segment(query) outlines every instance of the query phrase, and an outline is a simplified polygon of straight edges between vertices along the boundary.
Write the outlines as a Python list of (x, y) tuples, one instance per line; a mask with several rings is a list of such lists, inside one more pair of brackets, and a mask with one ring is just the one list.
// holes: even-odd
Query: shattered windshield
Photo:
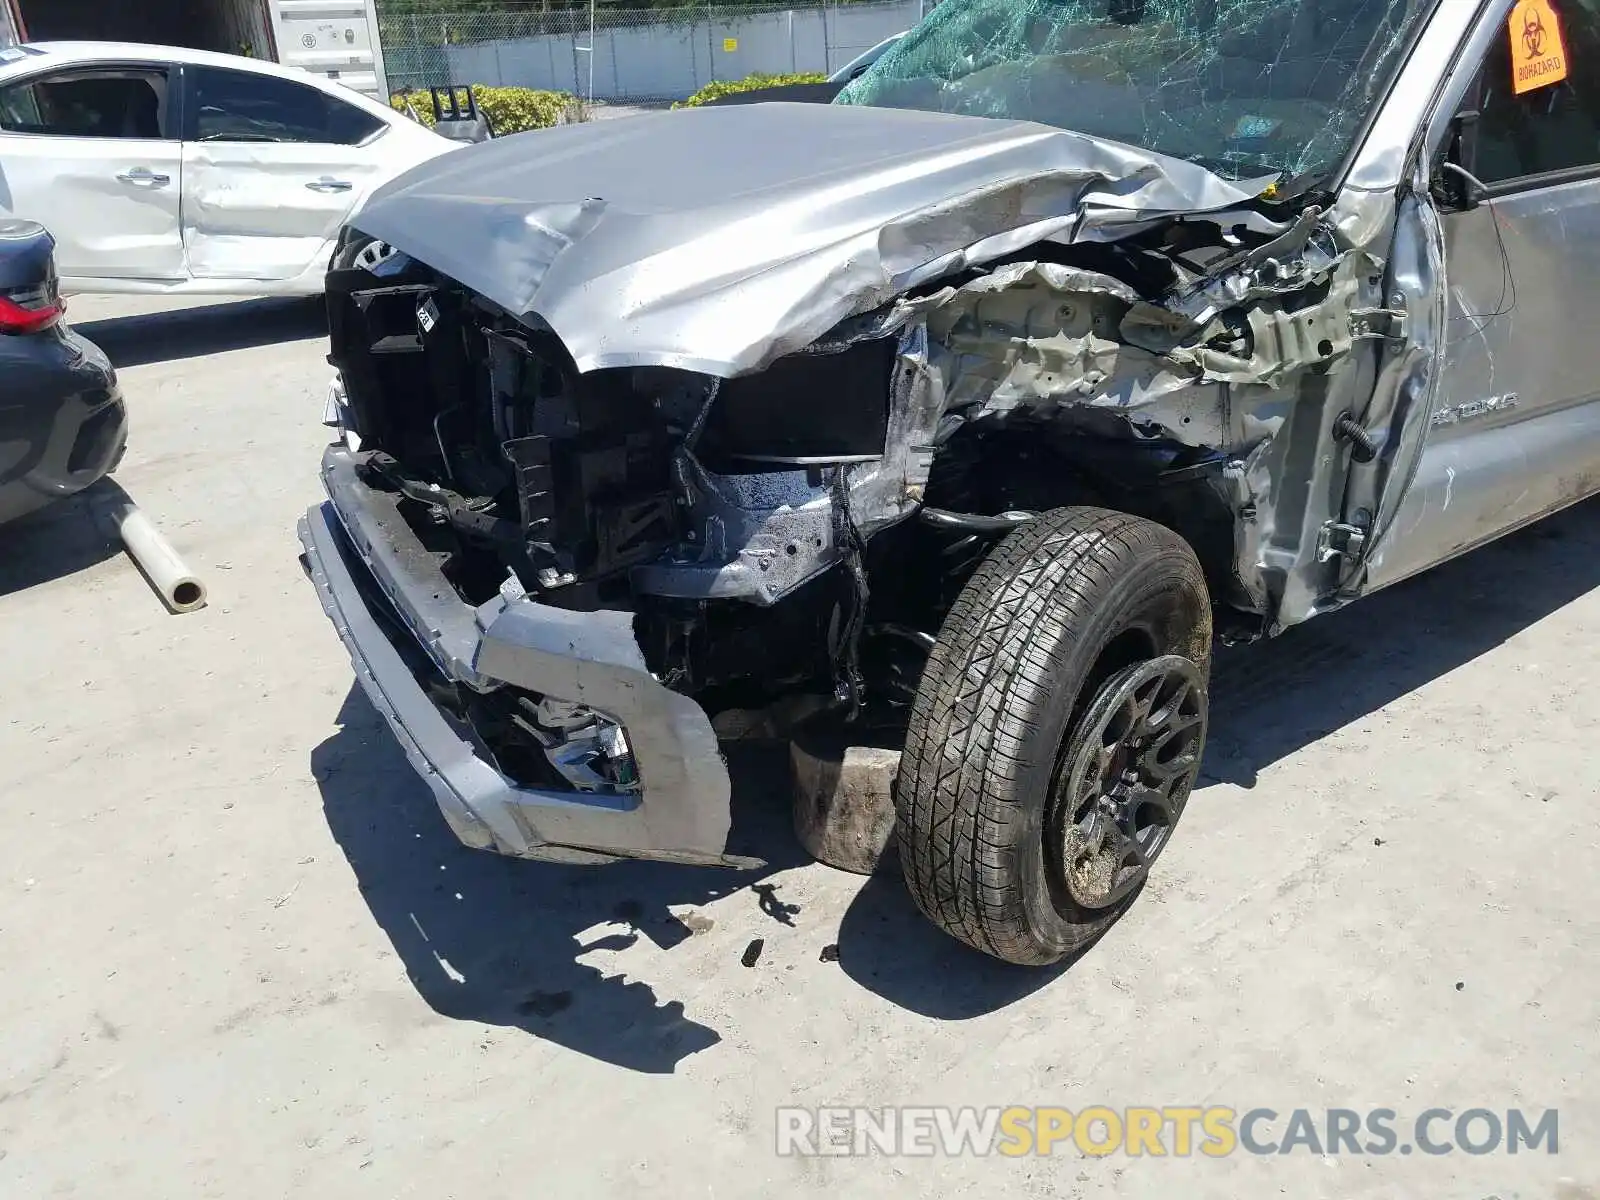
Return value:
[(1266, 176), (1311, 180), (1335, 169), (1399, 64), (1409, 39), (1434, 0), (947, 0), (838, 95), (836, 103), (908, 108), (1041, 122), (1192, 161), (1230, 180)]

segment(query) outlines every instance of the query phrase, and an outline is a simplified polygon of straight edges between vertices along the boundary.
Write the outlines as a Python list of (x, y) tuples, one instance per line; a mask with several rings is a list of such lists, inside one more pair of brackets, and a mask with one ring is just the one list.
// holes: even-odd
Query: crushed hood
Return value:
[(815, 340), (842, 319), (888, 302), (907, 288), (1047, 239), (1065, 242), (1116, 237), (1153, 219), (1235, 207), (1259, 193), (1265, 182), (1232, 184), (1193, 164), (1039, 124), (863, 106), (775, 103), (694, 109), (570, 126), (494, 140), (422, 164), (377, 190), (353, 224), (524, 318), (542, 319), (562, 339), (580, 370), (661, 364), (728, 377), (752, 371)]

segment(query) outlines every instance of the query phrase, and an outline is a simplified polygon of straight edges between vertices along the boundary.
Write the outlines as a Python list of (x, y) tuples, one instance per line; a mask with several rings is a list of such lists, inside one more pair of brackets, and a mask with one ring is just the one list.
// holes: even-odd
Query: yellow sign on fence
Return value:
[(738, 42), (737, 38), (727, 37), (723, 39), (722, 46), (725, 53), (732, 53), (738, 50)]

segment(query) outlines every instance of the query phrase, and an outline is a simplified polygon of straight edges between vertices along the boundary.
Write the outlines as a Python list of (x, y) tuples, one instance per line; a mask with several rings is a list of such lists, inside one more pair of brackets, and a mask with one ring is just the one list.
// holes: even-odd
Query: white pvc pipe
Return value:
[(108, 512), (126, 549), (166, 604), (175, 614), (198, 610), (206, 604), (206, 590), (151, 521), (121, 489), (113, 484), (109, 488)]

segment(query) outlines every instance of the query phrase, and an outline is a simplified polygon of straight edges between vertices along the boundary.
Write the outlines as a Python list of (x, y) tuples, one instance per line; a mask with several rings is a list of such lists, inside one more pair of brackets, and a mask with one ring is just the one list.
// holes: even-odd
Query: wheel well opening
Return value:
[(1171, 529), (1188, 543), (1203, 567), (1212, 596), (1222, 599), (1235, 594), (1235, 512), (1222, 475), (1228, 457), (1215, 449), (1182, 444), (1174, 440), (1134, 438), (1061, 420), (1018, 417), (1007, 420), (977, 421), (960, 429), (940, 447), (929, 482), (926, 503), (934, 507), (990, 515), (1009, 510), (1040, 511), (1069, 506), (1101, 507), (1142, 517)]

